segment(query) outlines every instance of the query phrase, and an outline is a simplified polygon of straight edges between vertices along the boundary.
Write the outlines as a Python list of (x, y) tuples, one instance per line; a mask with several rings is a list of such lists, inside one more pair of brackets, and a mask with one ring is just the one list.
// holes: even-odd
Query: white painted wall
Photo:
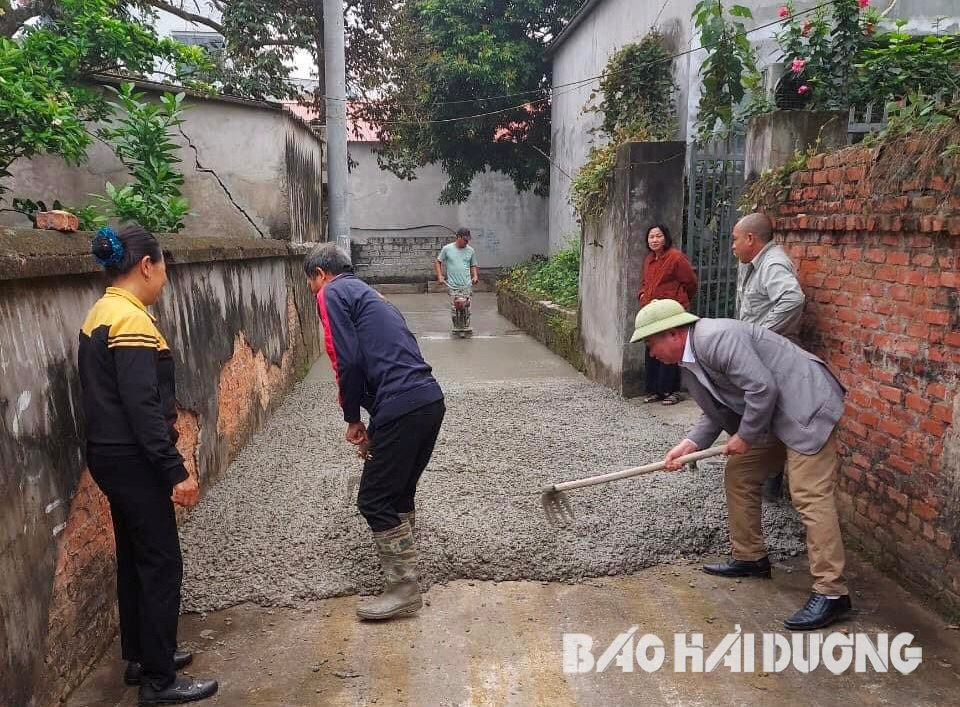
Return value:
[[(355, 241), (364, 241), (370, 237), (450, 235), (459, 227), (469, 227), (473, 237), (471, 245), (476, 249), (480, 267), (500, 267), (513, 265), (535, 254), (545, 254), (547, 250), (547, 200), (530, 192), (518, 194), (510, 177), (494, 172), (477, 175), (471, 186), (471, 196), (465, 203), (448, 205), (438, 203), (437, 198), (447, 179), (439, 165), (429, 165), (419, 170), (417, 180), (407, 181), (379, 168), (376, 158), (377, 142), (350, 142), (349, 155), (358, 164), (351, 169), (349, 193), (351, 236)], [(426, 228), (411, 229), (417, 226), (430, 226)]]

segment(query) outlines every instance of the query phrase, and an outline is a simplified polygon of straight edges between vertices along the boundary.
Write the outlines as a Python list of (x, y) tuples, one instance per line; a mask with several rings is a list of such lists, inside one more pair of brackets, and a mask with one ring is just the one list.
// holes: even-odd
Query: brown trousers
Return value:
[(779, 440), (768, 445), (752, 447), (746, 454), (729, 457), (725, 470), (725, 483), (733, 558), (741, 560), (757, 560), (767, 555), (761, 528), (762, 486), (766, 479), (782, 470), (786, 459), (788, 471), (787, 476), (792, 503), (800, 515), (806, 528), (806, 541), (811, 574), (814, 578), (813, 591), (827, 595), (847, 595), (848, 590), (844, 576), (845, 557), (834, 493), (836, 487), (839, 468), (835, 430), (824, 447), (815, 455), (805, 455), (786, 448)]

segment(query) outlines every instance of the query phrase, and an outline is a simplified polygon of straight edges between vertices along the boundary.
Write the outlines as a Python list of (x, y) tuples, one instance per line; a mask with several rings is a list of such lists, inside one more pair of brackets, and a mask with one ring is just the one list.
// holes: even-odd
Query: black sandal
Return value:
[(672, 393), (662, 398), (661, 404), (667, 406), (678, 404), (681, 400), (679, 393)]
[(642, 398), (642, 402), (645, 404), (661, 401), (664, 399), (664, 395), (657, 393), (651, 393)]

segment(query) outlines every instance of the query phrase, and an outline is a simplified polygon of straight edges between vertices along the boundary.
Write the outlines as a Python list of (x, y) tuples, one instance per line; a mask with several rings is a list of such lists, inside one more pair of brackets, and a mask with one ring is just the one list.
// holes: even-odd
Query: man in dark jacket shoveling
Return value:
[[(445, 412), (444, 396), (401, 313), (369, 286), (353, 275), (349, 257), (332, 243), (318, 245), (304, 261), (308, 285), (317, 298), (318, 313), (324, 328), (325, 347), (339, 387), (339, 400), (347, 425), (346, 440), (357, 447), (365, 461), (357, 498), (358, 508), (371, 528), (385, 578), (386, 589), (380, 596), (361, 602), (356, 611), (360, 618), (374, 620), (414, 613), (422, 607), (416, 567), (414, 498), (418, 481), (431, 457)], [(361, 420), (361, 406), (370, 413), (369, 429)]]
[(724, 474), (733, 558), (727, 562), (703, 566), (706, 573), (728, 577), (770, 577), (771, 569), (761, 533), (761, 489), (765, 479), (779, 468), (769, 461), (786, 453), (790, 471), (788, 475), (791, 499), (806, 527), (810, 571), (814, 578), (813, 591), (804, 607), (783, 622), (791, 630), (820, 629), (843, 617), (852, 608), (844, 573), (845, 557), (834, 493), (838, 476), (837, 424), (843, 414), (845, 391), (823, 361), (783, 337), (755, 324), (727, 319), (700, 319), (672, 300), (655, 300), (640, 310), (631, 342), (644, 341), (652, 356), (666, 363), (679, 363), (685, 385), (704, 413), (685, 439), (666, 454), (667, 469), (678, 469), (676, 458), (710, 446), (723, 430), (731, 436), (725, 447), (729, 457)]

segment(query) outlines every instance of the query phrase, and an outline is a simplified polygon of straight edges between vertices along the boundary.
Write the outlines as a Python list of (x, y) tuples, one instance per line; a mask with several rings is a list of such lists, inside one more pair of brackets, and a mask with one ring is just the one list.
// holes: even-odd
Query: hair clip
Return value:
[(125, 248), (116, 231), (106, 225), (97, 230), (97, 235), (93, 238), (94, 246), (101, 238), (105, 238), (109, 242), (111, 249), (111, 255), (107, 258), (103, 258), (98, 255), (94, 255), (97, 262), (104, 268), (117, 265), (121, 263), (125, 254)]

